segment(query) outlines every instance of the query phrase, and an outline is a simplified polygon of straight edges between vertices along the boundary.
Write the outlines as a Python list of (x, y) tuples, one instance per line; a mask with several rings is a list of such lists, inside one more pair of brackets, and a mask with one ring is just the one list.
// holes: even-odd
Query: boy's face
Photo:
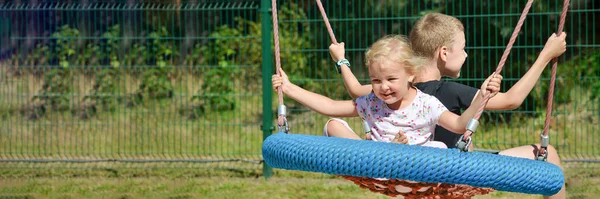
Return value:
[(455, 41), (451, 45), (446, 52), (446, 63), (443, 69), (441, 70), (442, 76), (445, 76), (453, 78), (458, 78), (460, 75), (460, 71), (465, 61), (467, 56), (468, 56), (465, 50), (466, 41), (464, 32), (460, 31), (455, 34), (453, 40)]
[(395, 62), (387, 61), (375, 61), (368, 67), (369, 71), (369, 75), (373, 89), (374, 94), (380, 99), (384, 101), (392, 109), (397, 108), (400, 106), (404, 98), (409, 92), (409, 83), (414, 77), (403, 65)]

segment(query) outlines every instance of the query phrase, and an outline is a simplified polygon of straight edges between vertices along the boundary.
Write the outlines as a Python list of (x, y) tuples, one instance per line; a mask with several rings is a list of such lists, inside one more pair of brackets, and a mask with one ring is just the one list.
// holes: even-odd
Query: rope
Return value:
[[(546, 117), (543, 131), (540, 138), (540, 144), (541, 146), (537, 153), (538, 159), (546, 160), (547, 154), (547, 147), (549, 143), (549, 139), (548, 134), (550, 126), (550, 121), (552, 113), (553, 100), (555, 85), (555, 81), (557, 66), (558, 58), (553, 58), (553, 62), (551, 72), (551, 78), (550, 82), (548, 98), (548, 102), (546, 110)], [(568, 10), (569, 0), (563, 0), (563, 9), (560, 18), (557, 35), (559, 37), (562, 32), (566, 18), (566, 15)]]
[[(500, 61), (495, 72), (493, 73), (498, 74), (502, 71), (503, 67), (515, 41), (527, 15), (532, 5), (533, 1), (534, 0), (529, 0), (526, 5), (514, 30), (508, 44)], [(483, 97), (483, 102), (477, 111), (474, 117), (475, 121), (479, 119), (482, 113), (490, 98), (490, 94), (488, 91)], [(464, 141), (468, 141), (473, 132), (467, 130), (463, 135), (463, 139)]]
[(323, 6), (320, 0), (316, 0), (316, 2), (323, 18), (328, 31), (330, 37), (332, 41), (332, 43), (336, 44), (338, 43), (336, 39), (330, 24), (326, 13), (324, 10)]
[[(555, 86), (555, 81), (556, 73), (558, 58), (554, 58), (551, 73), (551, 77), (548, 98), (548, 102), (546, 112), (546, 116), (545, 125), (543, 131), (543, 135), (547, 137), (550, 124), (550, 119), (552, 112), (553, 99)], [(569, 2), (569, 0), (564, 0), (563, 10), (562, 11), (558, 28), (557, 37), (558, 35), (559, 37), (563, 30), (564, 25), (566, 18)]]
[[(274, 40), (275, 56), (276, 70), (276, 74), (281, 77), (281, 73), (280, 72), (281, 68), (280, 55), (280, 48), (278, 32), (278, 24), (277, 11), (277, 7), (276, 0), (272, 0), (272, 17), (274, 32)], [(283, 92), (281, 87), (279, 87), (277, 91), (278, 95), (278, 102), (279, 106), (284, 104), (283, 99)], [(282, 115), (278, 114), (278, 125), (282, 127), (285, 123), (286, 119), (284, 115)]]

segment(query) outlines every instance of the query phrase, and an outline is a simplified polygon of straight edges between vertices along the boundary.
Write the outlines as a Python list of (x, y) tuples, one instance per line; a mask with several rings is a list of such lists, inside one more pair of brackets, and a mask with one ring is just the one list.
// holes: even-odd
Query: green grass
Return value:
[[(257, 172), (234, 173), (222, 170), (157, 169), (153, 170), (117, 170), (115, 176), (115, 171), (101, 170), (55, 170), (51, 172), (44, 172), (21, 169), (14, 169), (10, 171), (3, 169), (0, 173), (0, 198), (4, 197), (21, 196), (31, 198), (388, 198), (388, 197), (362, 189), (350, 182), (343, 179), (328, 175), (313, 173), (277, 170), (274, 178), (265, 179)], [(591, 170), (568, 169), (566, 173), (567, 177), (567, 190), (570, 198), (595, 198), (600, 197), (600, 170)], [(539, 196), (505, 192), (492, 192), (491, 194), (474, 197), (481, 199), (519, 198), (540, 198)]]

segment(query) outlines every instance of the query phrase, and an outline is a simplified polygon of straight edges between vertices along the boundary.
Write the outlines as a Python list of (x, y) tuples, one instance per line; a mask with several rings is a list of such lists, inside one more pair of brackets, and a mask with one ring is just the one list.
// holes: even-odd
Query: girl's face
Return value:
[(384, 101), (390, 109), (399, 109), (403, 102), (407, 100), (406, 95), (410, 94), (409, 91), (414, 88), (411, 88), (409, 81), (413, 81), (414, 75), (409, 73), (405, 66), (399, 63), (388, 61), (374, 61), (368, 68), (374, 94), (380, 99)]
[(468, 56), (465, 50), (466, 41), (464, 32), (458, 31), (454, 36), (453, 40), (454, 40), (449, 49), (445, 52), (447, 58), (445, 66), (442, 72), (443, 76), (447, 76), (453, 78), (458, 78), (460, 75), (460, 71), (465, 61), (467, 56)]

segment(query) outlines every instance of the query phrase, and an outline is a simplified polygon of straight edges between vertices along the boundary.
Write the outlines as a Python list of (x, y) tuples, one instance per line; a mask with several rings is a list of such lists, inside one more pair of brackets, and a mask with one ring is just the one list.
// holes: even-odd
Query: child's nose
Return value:
[(381, 85), (382, 90), (388, 90), (390, 88), (388, 84), (390, 84), (385, 82), (381, 84)]

